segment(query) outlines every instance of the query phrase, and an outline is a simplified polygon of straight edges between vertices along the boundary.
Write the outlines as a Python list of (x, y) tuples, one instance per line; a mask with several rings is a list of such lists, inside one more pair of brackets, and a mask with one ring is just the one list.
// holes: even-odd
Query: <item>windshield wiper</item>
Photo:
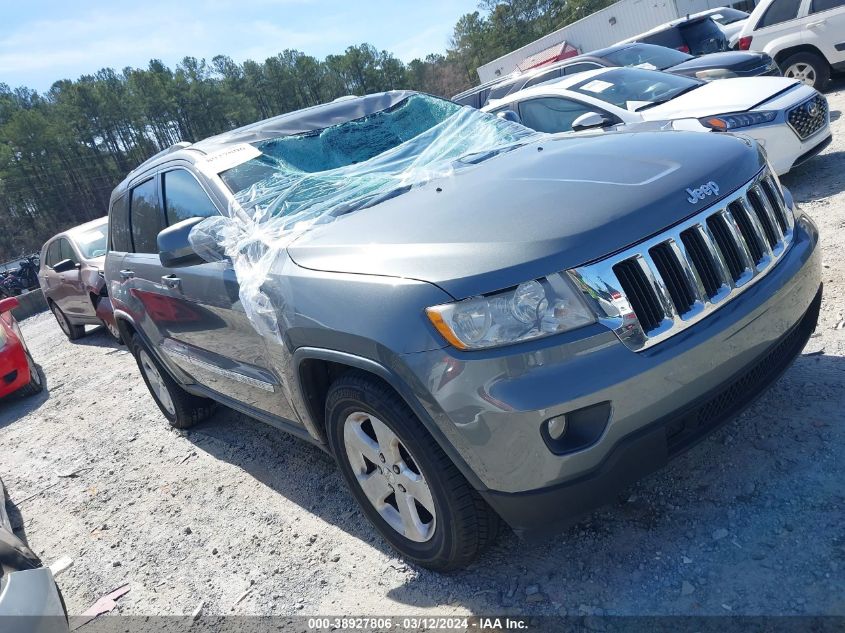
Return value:
[(638, 112), (658, 106), (664, 104), (677, 98), (700, 87), (700, 85), (694, 85), (682, 90), (671, 97), (666, 99), (659, 100), (646, 104), (635, 109), (634, 112)]

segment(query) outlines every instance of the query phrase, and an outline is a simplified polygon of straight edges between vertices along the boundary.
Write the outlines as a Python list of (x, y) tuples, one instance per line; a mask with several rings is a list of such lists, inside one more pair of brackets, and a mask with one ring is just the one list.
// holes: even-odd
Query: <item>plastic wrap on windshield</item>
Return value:
[(226, 216), (206, 219), (194, 227), (189, 238), (196, 252), (209, 261), (230, 258), (238, 280), (241, 304), (252, 325), (263, 337), (272, 336), (281, 343), (293, 313), (290, 294), (285, 287), (286, 247), (296, 238), (308, 231), (403, 194), (415, 187), (450, 176), (536, 138), (539, 134), (515, 123), (455, 103), (415, 93), (386, 110), (311, 132), (262, 140), (251, 145), (261, 153), (219, 174), (235, 195)]

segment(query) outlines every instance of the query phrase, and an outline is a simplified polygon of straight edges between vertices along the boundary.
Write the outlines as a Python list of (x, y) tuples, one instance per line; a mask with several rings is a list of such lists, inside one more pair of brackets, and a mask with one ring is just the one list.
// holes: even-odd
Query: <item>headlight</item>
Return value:
[(698, 71), (694, 74), (698, 78), (707, 81), (738, 77), (735, 73), (727, 69), (721, 68), (711, 69)]
[(511, 290), (428, 308), (426, 312), (433, 325), (449, 343), (461, 350), (483, 349), (531, 340), (574, 329), (593, 323), (596, 319), (564, 274), (555, 274), (544, 278), (523, 283)]
[(702, 125), (711, 129), (718, 131), (728, 131), (740, 128), (768, 123), (774, 120), (777, 115), (777, 111), (761, 111), (759, 112), (752, 112), (721, 115), (710, 117), (706, 117), (699, 119)]

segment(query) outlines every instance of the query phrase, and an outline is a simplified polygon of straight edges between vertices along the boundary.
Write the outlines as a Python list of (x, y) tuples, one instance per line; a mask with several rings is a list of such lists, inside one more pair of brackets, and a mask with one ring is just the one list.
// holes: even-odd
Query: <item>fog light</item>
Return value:
[(585, 449), (598, 441), (604, 432), (610, 420), (612, 409), (611, 402), (607, 401), (571, 411), (548, 419), (541, 424), (540, 433), (549, 449), (556, 454), (561, 455)]
[(558, 440), (565, 434), (567, 427), (566, 415), (562, 415), (557, 417), (549, 419), (547, 422), (547, 430), (549, 435), (552, 440)]

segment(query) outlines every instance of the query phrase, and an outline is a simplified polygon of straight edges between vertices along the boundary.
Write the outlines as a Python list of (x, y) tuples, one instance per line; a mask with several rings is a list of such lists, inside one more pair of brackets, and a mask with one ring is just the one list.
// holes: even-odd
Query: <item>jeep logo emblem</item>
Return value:
[(710, 181), (695, 189), (687, 188), (686, 191), (689, 195), (687, 199), (689, 203), (694, 204), (703, 199), (707, 196), (718, 195), (720, 189), (714, 181)]

